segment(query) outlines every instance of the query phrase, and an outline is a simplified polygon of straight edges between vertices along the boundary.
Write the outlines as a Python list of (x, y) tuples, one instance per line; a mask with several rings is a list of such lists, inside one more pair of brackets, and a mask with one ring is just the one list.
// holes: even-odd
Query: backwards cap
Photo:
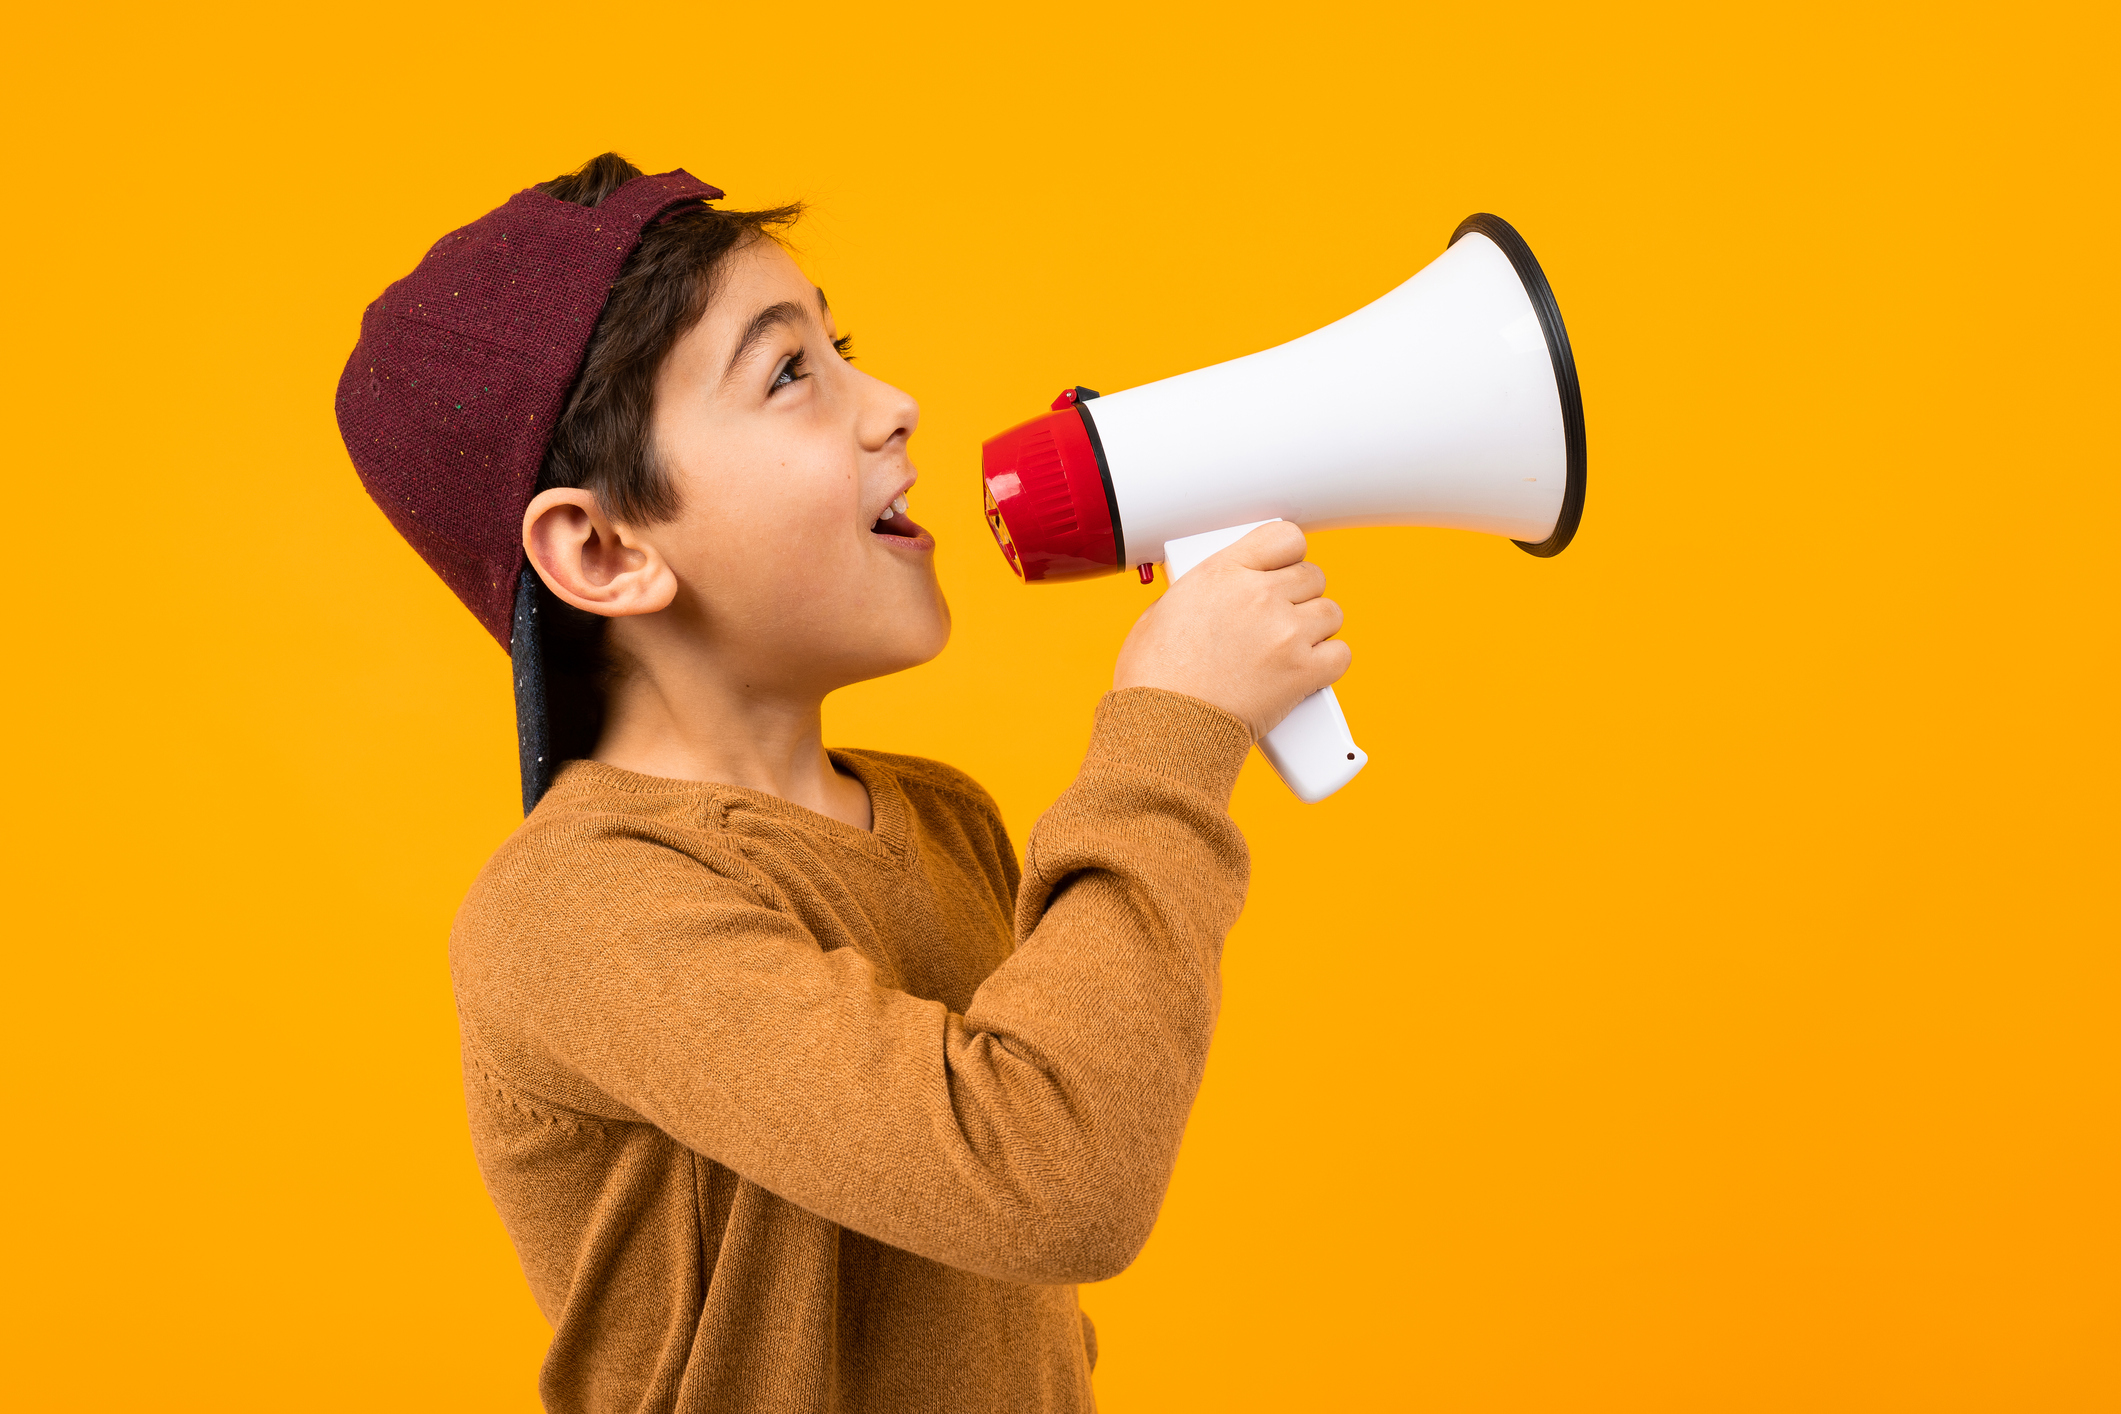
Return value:
[(337, 388), (339, 428), (364, 486), (399, 532), (514, 658), (526, 813), (549, 782), (552, 767), (533, 587), (521, 548), (521, 523), (554, 430), (614, 282), (648, 226), (679, 207), (724, 196), (681, 169), (631, 180), (591, 209), (530, 189), (436, 243), (412, 272), (389, 287), (363, 314), (360, 337)]

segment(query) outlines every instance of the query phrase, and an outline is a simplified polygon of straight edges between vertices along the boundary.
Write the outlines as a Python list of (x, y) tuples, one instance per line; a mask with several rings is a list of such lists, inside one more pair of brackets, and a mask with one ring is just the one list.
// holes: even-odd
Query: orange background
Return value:
[(1133, 1270), (1083, 1296), (1101, 1326), (1106, 1410), (2113, 1410), (2121, 1407), (2114, 872), (2115, 237), (2112, 10), (2030, 5), (1483, 6), (607, 7), (46, 8), (11, 22), (6, 465), (21, 593), (11, 627), (9, 870), (7, 1404), (35, 1409), (529, 1410), (545, 1333), (474, 1171), (462, 1119), (444, 941), (456, 900), (518, 815), (506, 661), (362, 496), (336, 436), (330, 398), (363, 305), (446, 230), (610, 145), (652, 170), (684, 164), (746, 204), (813, 201), (798, 240), (869, 368), (923, 399), (916, 512), (936, 530), (957, 636), (937, 664), (834, 700), (832, 739), (943, 756), (987, 782), (1021, 835), (1069, 778), (1120, 637), (1152, 592), (1127, 579), (1029, 591), (1012, 582), (979, 522), (977, 444), (1076, 381), (1111, 391), (1297, 336), (1383, 293), (1432, 258), (1468, 212), (1504, 214), (1543, 259), (1579, 352), (1592, 488), (1576, 546), (1551, 563), (1466, 533), (1349, 530), (1315, 536), (1357, 652), (1341, 695), (1373, 764), (1341, 797), (1301, 807), (1255, 759), (1235, 801), (1257, 861), (1209, 1076), (1159, 1230)]

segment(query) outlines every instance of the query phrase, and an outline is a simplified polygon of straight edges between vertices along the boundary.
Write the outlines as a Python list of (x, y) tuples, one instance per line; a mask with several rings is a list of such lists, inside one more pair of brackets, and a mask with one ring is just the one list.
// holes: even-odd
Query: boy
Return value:
[(473, 1146), (554, 1338), (539, 1384), (550, 1411), (1087, 1411), (1095, 1344), (1072, 1285), (1123, 1270), (1153, 1224), (1201, 1073), (1218, 1004), (1218, 950), (1243, 901), (1248, 856), (1225, 807), (1243, 756), (1296, 702), (1346, 670), (1339, 615), (1293, 526), (1264, 526), (1174, 586), (1128, 635), (1079, 777), (1035, 828), (1020, 868), (991, 799), (966, 776), (935, 762), (821, 744), (821, 701), (833, 689), (932, 659), (949, 632), (928, 536), (907, 513), (916, 404), (847, 363), (828, 305), (770, 233), (795, 212), (726, 212), (683, 171), (647, 177), (609, 153), (449, 235), (369, 309), (337, 398), (341, 427), (364, 482), (392, 520), (514, 657), (527, 819), (484, 868), (457, 916), (451, 946)]

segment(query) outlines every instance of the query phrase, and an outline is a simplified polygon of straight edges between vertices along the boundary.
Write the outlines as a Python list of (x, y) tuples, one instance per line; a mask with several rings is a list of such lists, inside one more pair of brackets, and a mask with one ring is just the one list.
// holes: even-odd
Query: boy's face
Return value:
[(822, 296), (779, 244), (762, 239), (728, 257), (707, 314), (672, 350), (658, 374), (652, 441), (682, 500), (677, 518), (644, 533), (669, 563), (680, 585), (672, 608), (698, 626), (760, 688), (824, 690), (896, 671), (934, 658), (948, 639), (950, 615), (933, 570), (933, 538), (906, 514), (883, 515), (917, 480), (906, 446), (920, 414), (912, 397), (854, 368), (834, 348), (835, 326)]

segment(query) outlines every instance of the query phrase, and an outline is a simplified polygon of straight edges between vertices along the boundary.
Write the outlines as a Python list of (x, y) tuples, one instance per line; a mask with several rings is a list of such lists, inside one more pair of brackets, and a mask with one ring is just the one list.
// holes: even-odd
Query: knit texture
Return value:
[(533, 496), (538, 470), (612, 285), (646, 227), (679, 206), (722, 197), (722, 191), (676, 170), (629, 181), (594, 209), (582, 207), (531, 188), (516, 194), (506, 204), (436, 242), (417, 267), (369, 306), (336, 394), (339, 429), (365, 487), (398, 531), (506, 649), (509, 645), (523, 514)]
[(1122, 1270), (1145, 1242), (1165, 1191), (1217, 1017), (1221, 942), (1242, 906), (1249, 858), (1226, 804), (1252, 738), (1237, 718), (1190, 697), (1137, 688), (1104, 699), (1080, 775), (1032, 831), (1022, 876), (993, 801), (951, 767), (872, 751), (833, 753), (869, 789), (875, 828), (865, 832), (758, 791), (648, 777), (576, 761), (480, 874), (458, 916), (451, 944), (472, 1135), (481, 1169), (554, 1336), (539, 1382), (547, 1410), (842, 1414), (864, 1411), (1090, 1411), (1093, 1346), (1073, 1285)]

